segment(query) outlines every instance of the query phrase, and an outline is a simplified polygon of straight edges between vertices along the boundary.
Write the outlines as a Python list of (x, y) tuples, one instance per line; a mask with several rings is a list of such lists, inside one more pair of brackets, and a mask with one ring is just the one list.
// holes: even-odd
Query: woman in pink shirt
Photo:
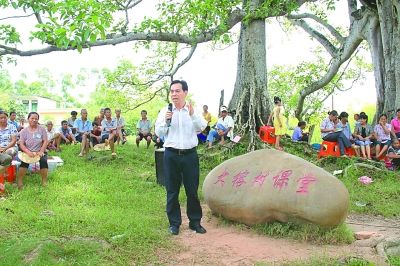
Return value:
[(378, 159), (385, 154), (386, 154), (387, 149), (391, 146), (391, 134), (395, 135), (392, 131), (392, 125), (387, 123), (387, 116), (386, 114), (382, 114), (379, 118), (378, 124), (375, 125), (374, 129), (374, 133), (376, 137), (376, 159)]
[(398, 109), (397, 109), (396, 113), (396, 117), (392, 119), (391, 123), (393, 132), (396, 136), (398, 138), (400, 138), (400, 108)]

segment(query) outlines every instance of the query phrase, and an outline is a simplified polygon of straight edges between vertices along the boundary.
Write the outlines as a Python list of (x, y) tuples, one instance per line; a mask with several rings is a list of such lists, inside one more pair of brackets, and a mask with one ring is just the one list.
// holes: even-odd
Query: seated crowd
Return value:
[[(125, 121), (121, 116), (121, 109), (116, 109), (114, 118), (110, 108), (102, 108), (98, 116), (94, 117), (93, 122), (88, 119), (88, 113), (86, 109), (82, 109), (79, 117), (76, 111), (71, 111), (71, 117), (62, 121), (60, 127), (55, 129), (52, 121), (47, 121), (43, 127), (39, 123), (39, 114), (35, 112), (28, 113), (28, 125), (25, 127), (23, 118), (17, 124), (15, 112), (7, 113), (0, 110), (0, 165), (7, 166), (16, 155), (18, 151), (22, 151), (26, 157), (26, 161), (22, 161), (17, 175), (18, 187), (23, 188), (23, 178), (29, 165), (29, 161), (39, 162), (43, 186), (47, 181), (47, 151), (52, 150), (60, 152), (62, 144), (74, 144), (81, 143), (78, 156), (82, 157), (88, 154), (90, 149), (99, 144), (110, 147), (112, 157), (116, 156), (115, 144), (126, 143)], [(322, 122), (320, 128), (321, 136), (324, 141), (337, 142), (341, 156), (346, 156), (346, 149), (352, 148), (360, 158), (379, 160), (386, 157), (393, 169), (400, 168), (400, 109), (398, 109), (396, 117), (388, 123), (386, 114), (380, 115), (377, 123), (374, 128), (368, 123), (368, 116), (363, 112), (354, 116), (356, 122), (353, 132), (348, 121), (349, 113), (343, 112), (339, 114), (333, 109)], [(222, 145), (226, 140), (233, 139), (234, 120), (229, 114), (226, 106), (220, 106), (220, 116), (216, 121), (208, 111), (206, 104), (203, 108), (203, 117), (207, 124), (206, 129), (198, 134), (199, 142), (205, 142), (206, 146), (211, 147), (218, 140)], [(139, 148), (140, 141), (145, 140), (148, 149), (152, 140), (156, 148), (163, 148), (164, 139), (152, 133), (152, 122), (147, 117), (147, 110), (141, 110), (141, 119), (137, 122), (136, 144)], [(308, 141), (309, 137), (308, 133), (303, 132), (306, 126), (305, 121), (300, 121), (294, 131), (292, 137), (292, 141)]]
[[(82, 109), (79, 116), (77, 111), (72, 111), (68, 119), (61, 121), (60, 127), (55, 126), (52, 121), (47, 121), (43, 126), (39, 122), (40, 115), (36, 112), (32, 112), (28, 114), (28, 122), (26, 126), (24, 119), (20, 119), (19, 123), (16, 122), (16, 113), (11, 111), (10, 115), (4, 111), (0, 111), (0, 166), (6, 166), (10, 165), (12, 160), (16, 159), (21, 161), (17, 176), (18, 187), (22, 190), (23, 184), (23, 178), (28, 168), (29, 164), (38, 162), (40, 166), (40, 174), (42, 178), (42, 184), (46, 186), (48, 169), (47, 160), (47, 155), (48, 151), (52, 151), (61, 152), (61, 146), (70, 144), (74, 145), (80, 143), (78, 156), (82, 157), (88, 154), (90, 149), (95, 147), (98, 144), (102, 144), (103, 149), (108, 146), (110, 148), (112, 157), (116, 157), (116, 144), (120, 143), (125, 144), (127, 135), (125, 128), (125, 121), (121, 114), (121, 109), (115, 109), (115, 118), (110, 108), (102, 108), (97, 116), (92, 121), (88, 119), (88, 113), (86, 109)], [(228, 115), (226, 106), (221, 106), (221, 116), (214, 128), (210, 130), (211, 116), (206, 105), (203, 108), (203, 117), (208, 121), (208, 129), (200, 134), (205, 134), (210, 146), (216, 140), (223, 142), (233, 136), (233, 118)], [(147, 117), (147, 110), (141, 110), (141, 116), (136, 125), (136, 143), (139, 148), (140, 141), (145, 140), (148, 148), (153, 140), (155, 148), (163, 148), (164, 139), (156, 135), (151, 133), (154, 129), (151, 122)], [(22, 151), (21, 155), (17, 156), (18, 151)]]
[(337, 142), (338, 144), (341, 156), (346, 156), (345, 151), (346, 148), (353, 148), (358, 156), (365, 159), (372, 159), (378, 161), (384, 159), (393, 163), (394, 168), (399, 168), (400, 152), (398, 153), (399, 148), (400, 128), (400, 109), (397, 109), (395, 117), (388, 124), (388, 118), (386, 114), (381, 114), (378, 118), (377, 124), (373, 128), (368, 122), (368, 117), (365, 112), (362, 112), (354, 115), (355, 123), (354, 131), (352, 131), (348, 121), (348, 115), (345, 111), (339, 115), (337, 111), (333, 110), (328, 113), (328, 117), (323, 120), (320, 127), (322, 139), (325, 141)]

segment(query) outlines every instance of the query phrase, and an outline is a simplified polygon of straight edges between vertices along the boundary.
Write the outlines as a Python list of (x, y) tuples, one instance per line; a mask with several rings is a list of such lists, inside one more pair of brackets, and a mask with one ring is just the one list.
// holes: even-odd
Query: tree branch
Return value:
[[(115, 45), (127, 42), (142, 40), (143, 41), (160, 41), (182, 43), (190, 44), (191, 45), (210, 41), (214, 39), (214, 37), (222, 32), (226, 32), (232, 28), (244, 18), (244, 12), (239, 9), (235, 9), (230, 15), (226, 22), (212, 30), (208, 32), (205, 32), (196, 36), (192, 36), (184, 34), (163, 32), (150, 32), (146, 33), (140, 32), (131, 32), (124, 34), (116, 34), (108, 35), (105, 40), (99, 40), (95, 42), (86, 44), (82, 47), (86, 48), (109, 45)], [(22, 56), (30, 56), (49, 53), (56, 51), (60, 51), (75, 50), (77, 47), (60, 48), (53, 45), (40, 49), (36, 49), (24, 51), (16, 48), (0, 45), (0, 56), (8, 54)]]
[(42, 18), (41, 17), (39, 13), (38, 12), (34, 12), (34, 14), (39, 24), (43, 24)]
[(319, 80), (312, 83), (308, 86), (300, 91), (300, 95), (295, 114), (296, 118), (300, 119), (303, 112), (303, 108), (304, 102), (306, 97), (312, 93), (320, 89), (329, 83), (334, 77), (337, 73), (341, 65), (348, 60), (362, 41), (366, 31), (378, 22), (376, 15), (369, 11), (365, 10), (362, 15), (364, 16), (359, 20), (355, 20), (353, 24), (351, 24), (348, 37), (346, 37), (345, 41), (337, 51), (332, 57), (328, 70), (323, 77), (322, 76)]
[(313, 14), (308, 13), (304, 13), (302, 14), (297, 14), (289, 15), (286, 17), (292, 20), (298, 20), (308, 18), (313, 20), (325, 27), (336, 39), (341, 45), (343, 43), (345, 39), (333, 26), (329, 24), (324, 20), (317, 16)]
[(354, 19), (352, 15), (353, 13), (357, 11), (357, 0), (347, 0), (348, 10), (350, 25), (353, 23)]
[(130, 9), (134, 7), (143, 1), (141, 0), (138, 0), (134, 1), (131, 5), (130, 3), (130, 6), (128, 2), (127, 8)]
[(329, 54), (333, 57), (336, 55), (337, 51), (336, 47), (321, 33), (317, 31), (308, 25), (304, 20), (300, 19), (294, 19), (296, 20), (291, 20), (292, 23), (300, 27), (310, 35), (316, 39), (317, 39), (320, 44), (326, 49)]
[(34, 13), (30, 13), (32, 14), (17, 16), (12, 16), (8, 17), (0, 18), (0, 21), (3, 20), (11, 19), (18, 18), (16, 19), (20, 18), (24, 18), (29, 17), (33, 15), (34, 15)]

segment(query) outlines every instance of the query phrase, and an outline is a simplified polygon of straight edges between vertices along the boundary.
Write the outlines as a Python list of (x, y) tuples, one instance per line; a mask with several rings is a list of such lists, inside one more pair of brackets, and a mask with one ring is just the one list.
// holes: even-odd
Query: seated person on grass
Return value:
[(146, 110), (142, 110), (141, 113), (141, 117), (142, 117), (138, 122), (136, 128), (137, 126), (137, 132), (136, 143), (138, 148), (139, 146), (139, 144), (142, 139), (146, 139), (147, 143), (147, 148), (148, 148), (150, 144), (152, 139), (151, 128), (151, 121), (147, 119), (147, 112)]
[(17, 154), (17, 148), (16, 144), (17, 140), (17, 135), (18, 133), (16, 127), (12, 124), (7, 123), (8, 115), (5, 111), (0, 110), (0, 162), (1, 166), (6, 166), (10, 165), (11, 162), (13, 157)]
[(114, 143), (116, 142), (117, 138), (117, 121), (113, 118), (111, 116), (111, 109), (109, 108), (105, 108), (104, 110), (105, 116), (104, 120), (102, 122), (101, 126), (102, 128), (101, 139), (106, 145), (106, 146), (110, 145), (110, 148), (112, 153), (112, 157), (116, 156)]
[(60, 137), (60, 143), (63, 144), (75, 144), (76, 142), (76, 140), (74, 134), (72, 133), (72, 129), (68, 126), (68, 122), (65, 120), (64, 119), (61, 123), (61, 128), (59, 129)]
[(10, 111), (8, 123), (12, 124), (16, 127), (17, 131), (20, 131), (22, 129), (19, 124), (16, 120), (16, 112), (12, 111), (11, 113)]
[(304, 130), (306, 126), (306, 122), (304, 121), (300, 121), (299, 123), (298, 121), (298, 126), (295, 128), (292, 136), (292, 140), (295, 141), (301, 141), (308, 142), (309, 134), (302, 131)]
[(96, 123), (98, 122), (93, 122), (92, 125), (92, 129), (90, 135), (90, 147), (92, 148), (96, 145), (101, 143), (101, 135), (102, 131), (100, 126)]
[(164, 137), (160, 137), (162, 138), (158, 137), (155, 133), (152, 137), (153, 142), (155, 143), (154, 145), (157, 149), (162, 148), (163, 148), (164, 142)]
[(78, 156), (81, 157), (88, 153), (89, 149), (89, 142), (90, 134), (92, 129), (92, 125), (91, 121), (88, 120), (88, 113), (86, 109), (82, 109), (81, 112), (81, 118), (76, 119), (74, 123), (74, 128), (76, 128), (76, 132), (75, 137), (76, 140), (81, 143), (81, 148), (80, 152)]
[(68, 127), (70, 127), (72, 130), (73, 134), (77, 133), (76, 132), (76, 127), (75, 129), (74, 124), (77, 118), (77, 112), (75, 111), (71, 111), (71, 117), (67, 119)]
[(328, 117), (324, 119), (321, 123), (320, 128), (321, 136), (324, 141), (334, 142), (338, 142), (341, 157), (342, 156), (348, 156), (346, 155), (345, 154), (345, 148), (347, 148), (351, 147), (354, 149), (355, 147), (344, 134), (341, 129), (340, 130), (337, 126), (339, 122), (338, 118), (338, 114), (336, 110), (331, 110), (333, 111), (328, 112)]
[(93, 122), (96, 122), (99, 127), (101, 127), (101, 122), (103, 121), (104, 117), (104, 108), (101, 108), (99, 112), (99, 115), (95, 117), (94, 116)]
[(387, 149), (390, 147), (391, 143), (391, 134), (395, 135), (394, 134), (391, 127), (391, 124), (387, 123), (387, 116), (386, 114), (382, 114), (379, 118), (378, 124), (375, 125), (374, 132), (377, 140), (376, 143), (376, 154), (375, 159), (377, 160), (386, 153)]
[(115, 109), (116, 118), (117, 124), (117, 130), (118, 136), (117, 143), (118, 145), (121, 140), (122, 144), (122, 145), (126, 143), (126, 133), (124, 128), (125, 126), (125, 121), (123, 117), (121, 117), (121, 110), (119, 109)]
[(234, 122), (231, 116), (229, 114), (228, 116), (227, 107), (225, 106), (221, 106), (220, 111), (221, 111), (221, 115), (217, 122), (215, 129), (211, 129), (207, 137), (208, 147), (210, 148), (215, 140), (221, 140), (220, 144), (223, 144), (225, 139), (231, 139), (233, 138), (233, 134)]
[(55, 130), (53, 126), (53, 122), (51, 121), (47, 121), (46, 124), (46, 131), (48, 140), (47, 149), (48, 150), (54, 150), (58, 152), (62, 151), (61, 150), (59, 146), (60, 144), (60, 137), (61, 139), (60, 133)]
[(400, 144), (398, 139), (395, 139), (392, 144), (391, 147), (388, 148), (387, 156), (391, 161), (393, 168), (393, 170), (398, 170), (400, 166)]
[(396, 117), (394, 117), (391, 121), (392, 128), (393, 132), (399, 140), (400, 136), (400, 108), (396, 110)]
[(372, 127), (372, 126), (367, 123), (368, 121), (368, 116), (362, 113), (359, 117), (359, 124), (357, 124), (354, 132), (355, 142), (356, 145), (360, 146), (362, 157), (363, 158), (371, 159), (371, 144), (372, 144), (371, 140), (373, 132)]

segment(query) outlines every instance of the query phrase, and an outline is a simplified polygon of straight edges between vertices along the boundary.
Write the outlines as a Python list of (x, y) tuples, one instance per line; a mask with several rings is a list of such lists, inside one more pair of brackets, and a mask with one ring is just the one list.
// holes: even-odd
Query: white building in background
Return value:
[(60, 103), (52, 99), (45, 97), (33, 95), (31, 96), (21, 96), (17, 99), (23, 104), (24, 108), (24, 112), (27, 114), (31, 112), (37, 112), (41, 118), (39, 120), (40, 124), (45, 124), (48, 120), (53, 121), (54, 127), (58, 128), (61, 124), (61, 120), (67, 120), (70, 116), (71, 111), (76, 110), (79, 114), (80, 110), (77, 108), (60, 108)]

